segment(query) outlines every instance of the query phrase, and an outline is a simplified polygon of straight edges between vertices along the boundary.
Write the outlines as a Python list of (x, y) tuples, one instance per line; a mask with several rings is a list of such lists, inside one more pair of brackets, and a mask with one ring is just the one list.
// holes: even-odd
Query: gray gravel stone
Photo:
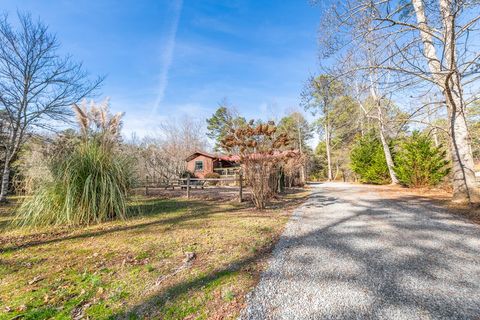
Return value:
[(317, 186), (308, 201), (294, 213), (272, 255), (268, 269), (264, 272), (258, 285), (247, 297), (247, 307), (242, 312), (240, 319), (480, 319), (480, 227), (447, 212), (443, 208), (414, 197), (403, 196), (396, 200), (384, 200), (367, 186), (330, 183)]

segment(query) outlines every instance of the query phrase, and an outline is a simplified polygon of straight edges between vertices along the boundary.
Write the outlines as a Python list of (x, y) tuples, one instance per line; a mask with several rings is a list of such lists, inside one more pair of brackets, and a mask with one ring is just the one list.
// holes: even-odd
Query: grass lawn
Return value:
[[(105, 223), (100, 225), (74, 229), (56, 228), (33, 230), (10, 229), (8, 225), (12, 208), (1, 208), (0, 216), (0, 319), (78, 319), (82, 318), (99, 319), (121, 318), (132, 319), (156, 318), (165, 319), (234, 319), (243, 305), (245, 295), (255, 284), (269, 252), (288, 219), (289, 211), (301, 202), (306, 192), (287, 195), (278, 201), (276, 208), (260, 212), (250, 208), (248, 204), (200, 200), (146, 198), (138, 196), (131, 204), (132, 212), (137, 213), (128, 220)], [(195, 258), (186, 259), (187, 253), (195, 253)]]

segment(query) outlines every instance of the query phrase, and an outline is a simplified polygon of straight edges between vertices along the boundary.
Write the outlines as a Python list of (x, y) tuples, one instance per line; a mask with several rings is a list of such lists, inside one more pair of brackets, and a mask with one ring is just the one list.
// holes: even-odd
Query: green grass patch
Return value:
[[(33, 229), (4, 229), (0, 238), (0, 273), (2, 284), (0, 288), (0, 319), (71, 319), (73, 314), (80, 314), (91, 319), (112, 319), (122, 316), (132, 319), (154, 318), (171, 319), (204, 319), (215, 316), (218, 310), (228, 310), (227, 319), (238, 316), (238, 303), (254, 284), (259, 271), (259, 262), (288, 219), (288, 214), (282, 209), (268, 210), (257, 212), (239, 204), (179, 199), (156, 199), (137, 196), (128, 205), (128, 218), (124, 221), (112, 221), (93, 226), (72, 228), (52, 227)], [(183, 266), (186, 252), (194, 252), (196, 257), (189, 266)], [(3, 218), (12, 214), (3, 211)]]

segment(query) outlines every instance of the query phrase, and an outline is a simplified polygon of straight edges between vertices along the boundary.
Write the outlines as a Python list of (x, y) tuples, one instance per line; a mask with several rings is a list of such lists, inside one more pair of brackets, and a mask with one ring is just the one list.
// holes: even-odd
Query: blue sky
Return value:
[(124, 130), (126, 135), (135, 132), (141, 136), (153, 133), (160, 122), (171, 117), (178, 118), (185, 116), (202, 119), (214, 112), (222, 98), (227, 97), (240, 113), (248, 118), (279, 118), (288, 111), (298, 107), (300, 90), (308, 76), (317, 71), (317, 37), (320, 8), (311, 6), (308, 0), (263, 1), (253, 0), (226, 0), (222, 1), (206, 0), (141, 0), (135, 1), (93, 0), (87, 1), (59, 0), (2, 0), (2, 8), (14, 18), (16, 10), (28, 11), (42, 19), (58, 37), (62, 45), (62, 49), (81, 61), (92, 75), (107, 75), (101, 95), (110, 97), (112, 111), (126, 111)]

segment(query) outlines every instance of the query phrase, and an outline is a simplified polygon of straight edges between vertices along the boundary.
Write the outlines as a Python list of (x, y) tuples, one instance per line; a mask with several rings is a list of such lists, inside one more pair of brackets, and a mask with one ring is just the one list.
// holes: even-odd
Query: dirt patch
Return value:
[[(220, 186), (216, 187), (192, 188), (190, 192), (190, 199), (209, 200), (222, 202), (237, 201), (239, 196), (239, 191), (238, 187)], [(186, 197), (186, 189), (182, 189), (179, 187), (175, 187), (175, 189), (155, 188), (149, 188), (147, 197), (166, 199), (173, 198), (179, 198)], [(250, 192), (244, 187), (243, 193), (243, 197), (247, 202), (250, 198)], [(145, 195), (145, 188), (139, 188), (134, 190), (135, 195)]]
[(471, 220), (476, 223), (480, 224), (480, 207), (474, 207), (464, 204), (458, 204), (451, 202), (452, 197), (452, 193), (444, 189), (436, 188), (407, 188), (400, 186), (383, 185), (379, 186), (375, 185), (370, 185), (363, 191), (366, 192), (373, 191), (382, 195), (383, 198), (388, 199), (402, 199), (428, 202), (446, 208), (451, 213), (463, 216)]

